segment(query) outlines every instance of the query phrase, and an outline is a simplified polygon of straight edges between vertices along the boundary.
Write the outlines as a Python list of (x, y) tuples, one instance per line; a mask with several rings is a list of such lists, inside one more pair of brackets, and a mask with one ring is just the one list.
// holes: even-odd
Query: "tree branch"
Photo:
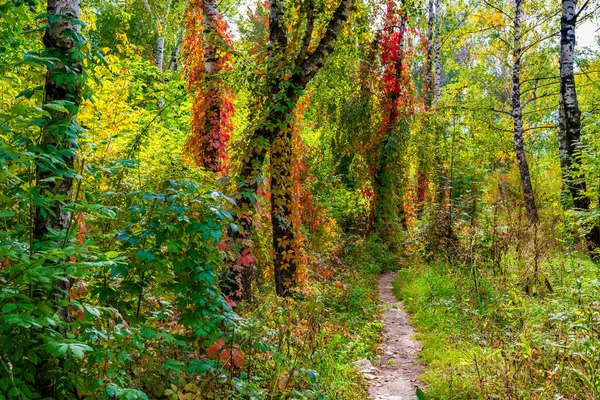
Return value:
[(314, 52), (309, 55), (300, 65), (301, 71), (301, 83), (304, 84), (311, 80), (318, 70), (322, 67), (323, 63), (329, 54), (333, 52), (336, 41), (346, 23), (353, 8), (354, 4), (354, 0), (342, 0), (340, 4), (334, 13), (325, 33)]
[(314, 0), (307, 0), (307, 19), (306, 28), (304, 34), (300, 51), (297, 58), (296, 65), (298, 65), (302, 63), (307, 55), (311, 40), (314, 27), (315, 18), (314, 17)]

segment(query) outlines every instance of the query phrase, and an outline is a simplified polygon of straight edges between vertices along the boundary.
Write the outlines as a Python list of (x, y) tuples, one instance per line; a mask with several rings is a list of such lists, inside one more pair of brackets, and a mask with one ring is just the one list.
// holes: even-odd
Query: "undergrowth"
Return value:
[(598, 265), (581, 256), (570, 254), (547, 254), (540, 266), (546, 281), (546, 286), (536, 292), (527, 294), (522, 280), (515, 279), (522, 267), (508, 253), (501, 261), (501, 269), (445, 262), (417, 262), (410, 268), (401, 270), (393, 286), (397, 297), (404, 302), (423, 344), (422, 360), (427, 366), (422, 378), (427, 386), (426, 394), (429, 399), (600, 399), (600, 285)]
[(351, 238), (342, 246), (344, 250), (330, 261), (315, 269), (309, 283), (294, 298), (282, 299), (271, 293), (262, 295), (260, 302), (245, 304), (238, 311), (243, 318), (245, 335), (243, 348), (254, 348), (247, 351), (245, 365), (239, 379), (233, 379), (228, 393), (219, 388), (219, 398), (311, 399), (368, 399), (361, 374), (352, 366), (352, 362), (366, 358), (373, 359), (376, 352), (377, 344), (383, 326), (378, 317), (378, 280), (381, 269), (379, 258), (380, 246), (373, 241), (366, 242), (358, 238)]

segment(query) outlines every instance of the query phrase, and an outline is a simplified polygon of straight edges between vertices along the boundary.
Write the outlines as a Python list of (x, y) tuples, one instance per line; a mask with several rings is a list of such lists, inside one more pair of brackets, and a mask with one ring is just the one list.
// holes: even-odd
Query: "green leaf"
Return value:
[(96, 308), (92, 307), (88, 305), (85, 305), (84, 307), (87, 312), (92, 315), (96, 317), (99, 317), (100, 315), (100, 311)]
[(37, 354), (38, 353), (33, 352), (29, 352), (27, 356), (29, 360), (30, 361), (34, 364), (37, 364), (39, 362), (39, 358)]
[(108, 67), (109, 65), (107, 61), (104, 57), (100, 52), (96, 50), (94, 53), (100, 60), (104, 66)]
[(154, 254), (143, 250), (139, 250), (135, 255), (136, 257), (139, 261), (143, 261), (147, 260), (148, 261), (152, 261), (155, 259), (155, 255)]
[(5, 313), (9, 313), (13, 311), (17, 308), (16, 304), (12, 303), (6, 303), (2, 309), (2, 312)]
[(48, 104), (44, 104), (44, 107), (54, 111), (63, 112), (67, 113), (68, 111), (62, 104), (54, 103), (46, 103)]
[(166, 371), (164, 370), (169, 370), (173, 371), (177, 373), (181, 372), (184, 366), (182, 362), (175, 360), (168, 360), (161, 366), (161, 370)]
[(52, 315), (54, 312), (54, 310), (48, 305), (44, 303), (39, 303), (37, 307), (43, 314), (48, 315)]
[(424, 393), (421, 389), (417, 387), (416, 391), (416, 395), (418, 400), (426, 400), (425, 394)]
[(92, 351), (93, 349), (89, 346), (86, 345), (82, 343), (73, 343), (75, 344), (71, 344), (68, 346), (70, 350), (73, 354), (75, 358), (80, 359), (84, 358), (84, 352), (87, 351)]
[(308, 369), (307, 371), (308, 373), (310, 382), (314, 385), (316, 385), (317, 381), (317, 377), (318, 375), (315, 370)]

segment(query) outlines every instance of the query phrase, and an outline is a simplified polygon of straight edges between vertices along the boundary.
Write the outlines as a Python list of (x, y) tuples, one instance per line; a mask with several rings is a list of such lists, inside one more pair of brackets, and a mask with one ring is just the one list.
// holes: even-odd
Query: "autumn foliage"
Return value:
[(381, 90), (383, 94), (382, 107), (385, 113), (381, 126), (381, 132), (384, 133), (391, 129), (400, 115), (406, 116), (413, 114), (414, 98), (413, 93), (411, 93), (412, 85), (411, 75), (406, 60), (411, 54), (411, 48), (405, 44), (408, 31), (407, 26), (408, 17), (404, 11), (395, 6), (395, 0), (388, 0), (383, 30), (379, 33), (378, 38), (381, 62), (384, 70), (381, 82)]
[[(233, 44), (230, 37), (228, 25), (220, 14), (216, 14), (214, 21), (208, 22), (204, 12), (204, 8), (208, 2), (201, 0), (191, 0), (185, 17), (186, 33), (183, 45), (185, 63), (188, 67), (188, 91), (193, 96), (192, 113), (192, 131), (186, 144), (186, 150), (193, 159), (196, 165), (204, 167), (212, 171), (223, 171), (225, 167), (227, 158), (227, 146), (233, 127), (231, 120), (234, 110), (232, 93), (222, 76), (222, 72), (231, 70), (229, 49)], [(214, 54), (214, 69), (209, 72), (206, 67), (206, 54)]]

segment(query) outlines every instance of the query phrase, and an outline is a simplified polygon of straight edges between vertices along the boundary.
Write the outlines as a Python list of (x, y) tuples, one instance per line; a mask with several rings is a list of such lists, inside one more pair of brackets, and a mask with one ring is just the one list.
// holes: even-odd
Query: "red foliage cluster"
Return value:
[(399, 114), (411, 107), (412, 97), (410, 93), (411, 79), (408, 67), (404, 61), (408, 51), (403, 46), (407, 29), (407, 14), (400, 9), (396, 11), (395, 0), (388, 0), (386, 13), (383, 30), (379, 33), (378, 38), (380, 53), (380, 57), (384, 70), (382, 81), (383, 100), (382, 106), (386, 113), (381, 128), (382, 133), (387, 132), (396, 121)]
[[(217, 14), (215, 22), (216, 31), (212, 32), (206, 28), (203, 14), (204, 0), (191, 0), (185, 18), (186, 28), (186, 34), (183, 46), (184, 58), (189, 71), (188, 80), (188, 90), (194, 97), (192, 108), (192, 132), (186, 144), (186, 151), (193, 157), (195, 164), (213, 171), (223, 171), (226, 165), (227, 155), (227, 146), (233, 127), (231, 119), (234, 112), (233, 97), (230, 89), (223, 80), (220, 72), (231, 68), (228, 50), (233, 44), (230, 35), (230, 28), (221, 15)], [(208, 75), (206, 71), (205, 54), (205, 39), (209, 35), (215, 35), (210, 40), (219, 48), (213, 49), (216, 56), (216, 68)]]

